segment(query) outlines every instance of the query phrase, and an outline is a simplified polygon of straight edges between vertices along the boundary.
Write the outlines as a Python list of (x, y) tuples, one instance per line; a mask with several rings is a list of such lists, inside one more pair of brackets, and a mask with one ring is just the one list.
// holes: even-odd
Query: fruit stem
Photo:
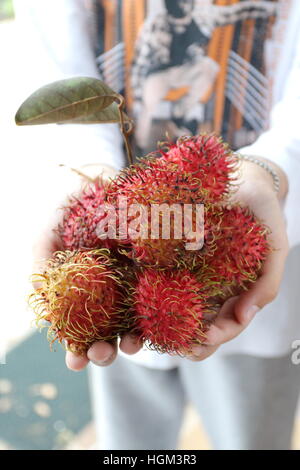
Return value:
[[(133, 129), (133, 125), (132, 121), (129, 121), (125, 122), (124, 119), (123, 112), (125, 99), (120, 95), (117, 95), (115, 100), (118, 106), (119, 113), (120, 119), (120, 129), (123, 136), (125, 146), (126, 150), (127, 158), (129, 165), (133, 165), (133, 160), (132, 151), (130, 146), (128, 137), (132, 131)], [(126, 124), (128, 124), (127, 130), (126, 128)]]

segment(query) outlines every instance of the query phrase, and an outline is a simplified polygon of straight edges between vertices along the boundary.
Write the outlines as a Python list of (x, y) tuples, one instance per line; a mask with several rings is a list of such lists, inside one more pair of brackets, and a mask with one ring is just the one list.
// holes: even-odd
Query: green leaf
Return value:
[[(116, 105), (111, 108), (112, 103), (117, 99), (119, 95), (109, 88), (105, 83), (98, 79), (83, 77), (76, 77), (54, 82), (39, 89), (26, 99), (17, 112), (15, 119), (17, 125), (29, 125), (70, 122), (120, 122), (116, 118)], [(90, 115), (93, 120), (88, 119)]]
[[(67, 123), (81, 124), (94, 123), (120, 123), (120, 116), (118, 107), (116, 103), (111, 103), (108, 107), (93, 114), (85, 116), (82, 116), (71, 121), (64, 121)], [(122, 114), (125, 122), (131, 122), (130, 118), (122, 111)]]

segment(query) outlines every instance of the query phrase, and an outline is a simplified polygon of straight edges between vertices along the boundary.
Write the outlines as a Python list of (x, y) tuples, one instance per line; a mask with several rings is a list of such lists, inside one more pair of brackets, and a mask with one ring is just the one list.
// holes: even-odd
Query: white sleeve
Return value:
[[(22, 79), (28, 83), (26, 88), (29, 95), (38, 88), (50, 82), (74, 76), (84, 76), (100, 78), (95, 59), (95, 40), (96, 34), (93, 4), (92, 0), (14, 0), (16, 16), (20, 38), (20, 51), (26, 60), (26, 65), (22, 71)], [(73, 165), (79, 165), (93, 163), (106, 164), (118, 169), (124, 165), (124, 158), (122, 146), (122, 138), (118, 124), (107, 124), (71, 125), (57, 126), (56, 134), (61, 143), (61, 147), (73, 152), (72, 161)]]
[(274, 106), (271, 113), (270, 129), (265, 132), (251, 145), (240, 149), (240, 153), (249, 154), (265, 157), (279, 165), (285, 172), (289, 181), (289, 192), (285, 202), (285, 211), (288, 227), (288, 232), (291, 245), (300, 244), (300, 213), (299, 209), (300, 193), (300, 34), (298, 34), (298, 39), (297, 43), (293, 45), (295, 53), (289, 70), (286, 77), (281, 98)]

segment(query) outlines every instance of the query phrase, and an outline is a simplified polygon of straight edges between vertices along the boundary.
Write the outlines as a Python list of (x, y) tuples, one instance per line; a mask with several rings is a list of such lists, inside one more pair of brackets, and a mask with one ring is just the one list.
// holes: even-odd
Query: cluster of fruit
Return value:
[[(214, 135), (201, 135), (193, 137), (182, 137), (175, 143), (164, 143), (159, 150), (122, 171), (110, 183), (98, 180), (84, 188), (78, 197), (71, 197), (68, 206), (64, 208), (63, 221), (57, 230), (63, 248), (48, 261), (43, 274), (35, 276), (39, 282), (39, 287), (30, 297), (38, 319), (49, 321), (49, 334), (52, 340), (66, 341), (69, 349), (78, 354), (84, 353), (95, 340), (111, 341), (128, 331), (136, 335), (148, 346), (157, 351), (183, 355), (188, 354), (194, 344), (203, 342), (207, 329), (216, 316), (221, 303), (234, 293), (248, 287), (259, 275), (263, 263), (270, 249), (267, 239), (268, 230), (247, 208), (232, 202), (232, 196), (235, 190), (238, 158), (222, 140)], [(167, 208), (169, 236), (163, 233), (165, 219), (161, 211)], [(160, 208), (157, 213), (152, 208)]]

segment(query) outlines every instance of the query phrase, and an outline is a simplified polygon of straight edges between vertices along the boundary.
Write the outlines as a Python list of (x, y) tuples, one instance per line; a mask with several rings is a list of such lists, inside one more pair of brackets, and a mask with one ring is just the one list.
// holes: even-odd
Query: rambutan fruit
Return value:
[[(125, 214), (127, 233), (124, 229), (119, 242), (126, 246), (127, 255), (143, 266), (171, 268), (193, 263), (193, 258), (199, 255), (200, 248), (189, 252), (186, 248), (187, 243), (195, 243), (195, 236), (199, 242), (204, 238), (204, 246), (203, 253), (213, 249), (214, 239), (212, 232), (213, 225), (218, 222), (220, 208), (207, 201), (206, 192), (201, 186), (199, 180), (190, 174), (179, 170), (176, 164), (168, 163), (161, 159), (149, 158), (124, 170), (107, 188), (107, 200), (116, 206), (122, 197), (122, 204), (119, 208), (119, 218)], [(135, 223), (140, 216), (140, 227)], [(203, 213), (197, 209), (203, 204)], [(137, 213), (131, 210), (137, 207)]]
[(135, 326), (133, 330), (150, 349), (171, 354), (187, 355), (194, 344), (200, 344), (204, 339), (209, 323), (207, 319), (209, 313), (212, 313), (207, 302), (209, 291), (204, 284), (199, 282), (193, 274), (187, 270), (180, 270), (160, 271), (152, 269), (145, 269), (137, 275), (137, 282), (133, 289), (132, 300), (134, 310)]
[(30, 297), (30, 303), (36, 314), (36, 321), (39, 326), (44, 320), (50, 323), (48, 330), (48, 337), (53, 343), (56, 339), (60, 342), (66, 340), (68, 350), (82, 355), (94, 341), (101, 340), (109, 341), (117, 338), (118, 334), (126, 328), (126, 323), (123, 311), (120, 307), (120, 278), (106, 249), (92, 251), (56, 252), (52, 259), (48, 260), (43, 274), (34, 275), (33, 280), (38, 284), (38, 288)]
[(218, 235), (215, 242), (215, 250), (212, 255), (206, 259), (206, 265), (199, 270), (206, 273), (207, 278), (221, 282), (225, 285), (235, 287), (246, 287), (248, 282), (255, 281), (258, 277), (261, 271), (262, 265), (271, 249), (268, 240), (269, 229), (255, 217), (249, 208), (238, 205), (233, 205), (224, 208), (222, 218), (218, 230)]
[(234, 172), (237, 167), (238, 160), (233, 151), (229, 148), (228, 144), (224, 143), (221, 138), (213, 134), (201, 134), (196, 136), (185, 136), (178, 139), (176, 143), (162, 143), (162, 149), (159, 154), (163, 160), (177, 164), (180, 170), (190, 173), (196, 178), (200, 180), (202, 188), (207, 191), (207, 197), (215, 203), (222, 200), (232, 193), (234, 179)]
[(101, 240), (97, 234), (97, 226), (104, 218), (106, 214), (100, 208), (105, 206), (107, 182), (99, 179), (96, 181), (86, 186), (79, 195), (70, 197), (68, 205), (64, 207), (63, 220), (59, 226), (57, 231), (62, 242), (63, 249), (68, 250), (106, 248), (111, 248), (115, 245), (115, 241), (109, 239)]
[(163, 199), (159, 194), (161, 191), (161, 185), (164, 185), (164, 198), (168, 198), (167, 188), (179, 201), (185, 193), (185, 198), (192, 202), (204, 199), (208, 192), (202, 189), (201, 184), (201, 180), (188, 172), (180, 169), (176, 163), (164, 161), (162, 158), (156, 158), (150, 155), (141, 159), (138, 163), (124, 169), (112, 180), (107, 189), (107, 200), (111, 203), (115, 203), (118, 196), (126, 197), (128, 204), (138, 202), (138, 203), (159, 202)]
[[(79, 197), (71, 197), (68, 206), (64, 208), (63, 220), (58, 230), (64, 252), (57, 252), (47, 263), (44, 273), (33, 277), (40, 283), (30, 301), (35, 311), (38, 325), (45, 320), (49, 323), (48, 336), (51, 341), (65, 342), (68, 349), (78, 354), (84, 354), (94, 341), (113, 341), (126, 332), (137, 334), (142, 342), (155, 351), (183, 355), (190, 353), (194, 345), (202, 343), (210, 324), (224, 299), (255, 281), (269, 252), (268, 230), (249, 209), (236, 204), (230, 206), (228, 201), (233, 192), (238, 158), (216, 135), (183, 136), (174, 143), (166, 143), (158, 152), (149, 155), (123, 171), (109, 184), (99, 180), (83, 189)], [(113, 216), (107, 216), (112, 208)], [(113, 230), (106, 232), (107, 226)]]

